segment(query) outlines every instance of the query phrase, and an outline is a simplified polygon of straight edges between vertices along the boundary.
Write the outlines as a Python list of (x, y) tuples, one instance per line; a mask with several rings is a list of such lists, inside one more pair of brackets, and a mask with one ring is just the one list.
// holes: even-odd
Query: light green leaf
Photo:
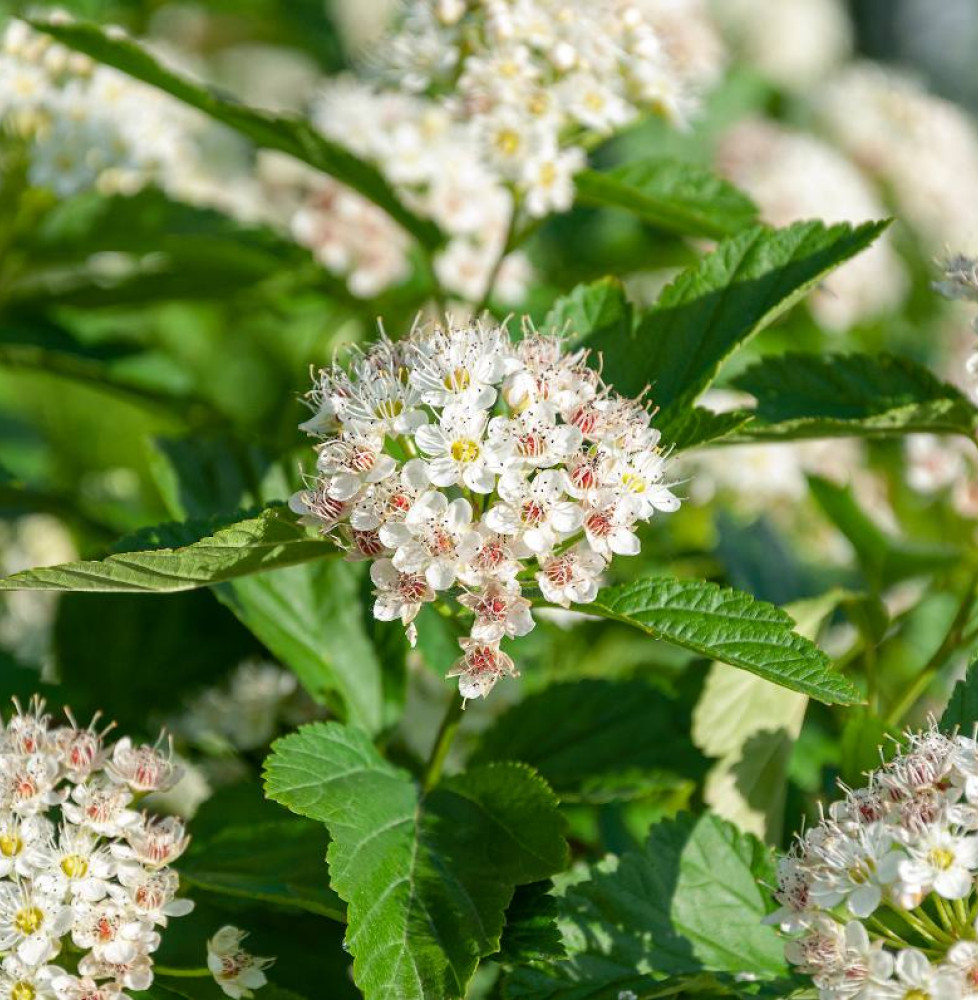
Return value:
[(641, 680), (609, 681), (591, 679), (554, 685), (531, 695), (505, 712), (482, 736), (470, 761), (520, 760), (536, 768), (565, 801), (595, 802), (638, 797), (653, 789), (701, 778), (706, 764), (689, 739), (689, 711), (650, 684)]
[(737, 440), (773, 440), (854, 435), (876, 437), (917, 432), (958, 433), (973, 438), (978, 427), (978, 410), (957, 388), (936, 378), (930, 371), (907, 358), (885, 355), (816, 355), (790, 354), (763, 359), (732, 379), (735, 387), (756, 396), (758, 403), (752, 424), (737, 436)]
[(506, 996), (511, 1000), (614, 1000), (624, 990), (652, 998), (668, 977), (673, 988), (679, 976), (690, 979), (690, 993), (702, 973), (746, 973), (770, 979), (786, 972), (782, 942), (774, 929), (761, 923), (767, 908), (760, 882), (774, 879), (772, 859), (759, 842), (716, 816), (708, 814), (696, 819), (688, 816), (654, 825), (643, 850), (608, 858), (591, 868), (590, 877), (567, 888), (559, 903), (562, 916), (560, 923), (569, 959), (533, 969), (519, 969), (507, 979)]
[(428, 247), (440, 244), (441, 236), (436, 226), (407, 209), (377, 168), (352, 154), (349, 150), (327, 139), (305, 120), (248, 107), (165, 67), (139, 45), (128, 38), (111, 35), (93, 23), (31, 20), (31, 26), (50, 35), (65, 45), (165, 92), (241, 133), (259, 147), (284, 152), (334, 177), (380, 207)]
[(577, 609), (634, 626), (656, 638), (751, 672), (770, 681), (829, 704), (857, 704), (861, 699), (848, 680), (833, 670), (824, 652), (793, 630), (794, 622), (783, 610), (747, 594), (706, 581), (656, 577), (601, 590), (594, 602)]
[(113, 554), (104, 559), (76, 562), (24, 571), (0, 580), (0, 591), (24, 590), (165, 593), (198, 588), (266, 570), (292, 565), (336, 554), (332, 545), (309, 535), (288, 510), (279, 506), (267, 509), (257, 516), (241, 520), (191, 543), (174, 548), (157, 548)]
[(354, 979), (368, 1000), (451, 1000), (462, 997), (479, 959), (499, 949), (504, 911), (518, 885), (542, 880), (565, 867), (568, 856), (556, 799), (543, 781), (524, 765), (496, 764), (443, 780), (424, 795), (408, 773), (384, 760), (363, 732), (334, 723), (310, 725), (276, 742), (266, 764), (266, 793), (296, 813), (325, 823), (332, 838), (328, 853), (331, 885), (348, 904), (347, 947), (354, 957)]
[(623, 209), (661, 229), (682, 235), (718, 238), (734, 234), (756, 221), (758, 209), (748, 196), (712, 173), (691, 163), (659, 159), (634, 160), (606, 171), (586, 170), (575, 176), (578, 203)]
[(566, 336), (572, 345), (596, 337), (612, 339), (629, 336), (633, 321), (633, 309), (625, 294), (624, 287), (617, 278), (605, 277), (594, 282), (577, 286), (566, 295), (556, 300), (545, 318), (542, 328), (548, 332), (553, 330)]
[[(703, 798), (716, 814), (770, 843), (780, 842), (787, 785), (789, 759), (806, 714), (808, 697), (721, 663), (713, 663), (693, 715), (692, 741), (707, 755), (717, 759), (705, 781)], [(794, 603), (784, 609), (796, 620), (799, 633), (813, 641), (821, 624), (847, 594), (842, 591), (832, 591), (818, 598)]]
[(345, 905), (328, 885), (324, 875), (324, 863), (328, 838), (321, 824), (289, 816), (263, 798), (256, 785), (236, 785), (219, 791), (201, 807), (194, 818), (194, 834), (189, 849), (179, 863), (181, 880), (193, 888), (222, 896), (303, 910), (345, 922)]
[[(716, 378), (724, 361), (748, 340), (793, 307), (831, 271), (870, 245), (887, 224), (870, 223), (854, 228), (845, 223), (827, 228), (819, 222), (803, 222), (778, 230), (757, 226), (721, 242), (714, 251), (683, 272), (666, 288), (653, 308), (641, 316), (629, 341), (607, 342), (602, 338), (592, 346), (605, 349), (604, 376), (620, 391), (631, 396), (651, 384), (651, 396), (670, 420), (678, 418)], [(669, 440), (668, 426), (662, 426), (664, 437)]]

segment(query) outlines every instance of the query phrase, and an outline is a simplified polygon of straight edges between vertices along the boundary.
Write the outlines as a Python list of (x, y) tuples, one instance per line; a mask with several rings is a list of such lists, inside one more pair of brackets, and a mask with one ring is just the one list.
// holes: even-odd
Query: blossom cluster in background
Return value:
[(566, 607), (595, 599), (601, 573), (614, 554), (633, 555), (641, 550), (635, 529), (657, 511), (677, 510), (679, 502), (664, 482), (665, 460), (645, 404), (616, 394), (587, 363), (586, 351), (565, 352), (561, 340), (524, 327), (522, 339), (514, 343), (507, 329), (491, 323), (449, 321), (442, 325), (418, 326), (402, 341), (381, 338), (355, 357), (348, 368), (337, 365), (321, 372), (312, 398), (318, 412), (303, 427), (319, 439), (316, 478), (292, 499), (292, 507), (349, 551), (351, 558), (369, 559), (376, 592), (375, 617), (403, 622), (413, 638), (413, 622), (422, 606), (450, 593), (474, 616), (468, 635), (460, 640), (463, 655), (453, 669), (464, 698), (484, 697), (500, 677), (516, 672), (511, 658), (500, 649), (500, 640), (530, 632), (534, 623), (522, 587), (535, 584), (548, 602)]
[(70, 716), (66, 725), (54, 726), (41, 700), (7, 718), (0, 733), (0, 951), (5, 955), (0, 970), (0, 995), (24, 1000), (55, 997), (59, 1000), (114, 1000), (126, 990), (146, 990), (153, 981), (153, 954), (161, 943), (160, 931), (171, 917), (188, 914), (193, 903), (177, 896), (179, 878), (169, 865), (181, 855), (189, 842), (182, 823), (174, 817), (158, 818), (134, 809), (141, 796), (170, 788), (181, 775), (166, 746), (137, 745), (125, 737), (109, 747), (95, 721), (83, 729)]
[(825, 819), (805, 832), (792, 854), (781, 860), (776, 898), (782, 907), (771, 917), (789, 936), (785, 956), (802, 972), (812, 977), (822, 1000), (842, 1000), (856, 996), (956, 998), (973, 994), (978, 977), (978, 946), (975, 923), (978, 912), (975, 878), (978, 866), (978, 741), (964, 736), (949, 737), (933, 729), (908, 737), (909, 747), (870, 775), (868, 784), (832, 804)]
[[(669, 5), (606, 0), (555, 3), (551, 0), (453, 0), (409, 3), (394, 33), (376, 43), (384, 64), (368, 81), (340, 80), (326, 85), (314, 108), (314, 119), (326, 135), (376, 163), (414, 209), (437, 222), (450, 240), (434, 261), (437, 277), (449, 294), (474, 303), (493, 291), (500, 302), (521, 302), (532, 274), (521, 253), (504, 253), (518, 212), (536, 218), (570, 208), (574, 196), (573, 175), (585, 166), (587, 148), (650, 111), (681, 121), (692, 104), (688, 79), (704, 79), (710, 74), (696, 54), (702, 45), (677, 28), (682, 16), (669, 17)], [(381, 211), (338, 183), (323, 179), (293, 220), (293, 234), (331, 270), (346, 277), (352, 293), (368, 298), (410, 276), (409, 239)]]

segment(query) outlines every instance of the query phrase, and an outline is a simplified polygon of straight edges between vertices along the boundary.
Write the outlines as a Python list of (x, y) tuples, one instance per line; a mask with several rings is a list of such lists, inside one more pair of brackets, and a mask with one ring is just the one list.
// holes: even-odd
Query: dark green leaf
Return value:
[(247, 107), (165, 67), (139, 45), (129, 39), (111, 36), (93, 23), (69, 23), (33, 20), (31, 24), (64, 44), (169, 94), (239, 132), (258, 146), (286, 153), (336, 178), (376, 204), (428, 246), (436, 246), (441, 238), (436, 226), (407, 209), (378, 170), (343, 147), (327, 139), (305, 120)]
[(713, 443), (741, 431), (752, 419), (750, 411), (740, 410), (717, 413), (701, 407), (692, 407), (668, 422), (667, 428), (668, 438), (664, 442), (679, 452)]
[(622, 208), (661, 229), (682, 235), (718, 238), (734, 234), (757, 221), (758, 208), (745, 193), (705, 169), (686, 162), (657, 159), (633, 160), (607, 171), (586, 170), (574, 177), (578, 202), (594, 206)]
[(653, 637), (752, 672), (768, 680), (830, 704), (857, 704), (861, 699), (848, 680), (834, 671), (824, 653), (793, 630), (794, 622), (781, 608), (753, 599), (750, 595), (706, 581), (657, 577), (602, 590), (594, 603), (580, 606), (580, 610), (638, 627)]
[(965, 678), (956, 683), (949, 702), (940, 720), (939, 726), (942, 731), (949, 732), (960, 730), (964, 735), (971, 736), (978, 725), (978, 657), (974, 657), (969, 664)]
[[(651, 384), (653, 399), (671, 419), (677, 419), (716, 378), (724, 361), (759, 331), (772, 323), (809, 293), (826, 274), (870, 245), (885, 227), (885, 223), (870, 223), (854, 228), (845, 223), (827, 228), (819, 222), (802, 222), (780, 230), (757, 226), (721, 242), (716, 250), (685, 271), (664, 290), (655, 306), (641, 317), (629, 341), (615, 344), (599, 341), (591, 346), (605, 349), (604, 377), (620, 391), (631, 396)], [(668, 427), (663, 427), (664, 437), (669, 440)]]
[(93, 560), (23, 571), (0, 580), (0, 590), (37, 590), (166, 593), (208, 586), (238, 577), (326, 557), (336, 552), (328, 542), (309, 536), (286, 509), (274, 507), (185, 546), (111, 555), (102, 560)]
[(506, 996), (512, 1000), (612, 1000), (625, 990), (652, 997), (667, 977), (695, 977), (701, 973), (750, 974), (770, 979), (786, 972), (782, 942), (774, 929), (761, 923), (766, 911), (765, 894), (760, 883), (773, 880), (772, 858), (757, 840), (713, 815), (696, 819), (686, 816), (654, 826), (643, 849), (618, 858), (611, 856), (590, 869), (590, 877), (567, 888), (560, 902), (562, 932), (569, 959), (538, 968), (517, 970), (507, 981)]
[(840, 436), (882, 436), (917, 432), (960, 433), (973, 438), (978, 424), (978, 411), (958, 389), (936, 378), (931, 372), (907, 358), (884, 355), (812, 355), (790, 354), (763, 359), (734, 378), (733, 385), (758, 399), (754, 422), (736, 438), (771, 440)]
[(471, 760), (476, 764), (496, 760), (518, 760), (530, 764), (542, 774), (564, 801), (601, 801), (639, 796), (653, 788), (703, 776), (707, 762), (691, 744), (689, 710), (644, 681), (584, 680), (572, 683), (557, 684), (531, 695), (505, 713), (483, 734)]
[(332, 886), (348, 904), (347, 946), (354, 957), (354, 978), (368, 1000), (451, 1000), (462, 997), (480, 957), (498, 951), (504, 915), (516, 885), (540, 881), (564, 867), (568, 856), (554, 794), (529, 768), (514, 764), (492, 765), (442, 780), (432, 791), (423, 795), (408, 774), (383, 759), (365, 734), (337, 723), (311, 725), (276, 742), (266, 765), (266, 794), (294, 811), (327, 824), (331, 837), (328, 858)]
[(205, 803), (194, 817), (192, 843), (179, 864), (181, 880), (193, 888), (228, 897), (305, 910), (341, 921), (345, 921), (345, 905), (330, 888), (324, 863), (328, 838), (320, 824), (289, 816), (263, 798), (259, 789), (253, 785), (243, 784), (221, 790)]
[(544, 321), (543, 329), (548, 332), (552, 330), (566, 336), (571, 344), (599, 337), (611, 341), (629, 336), (633, 321), (633, 309), (626, 297), (624, 288), (618, 278), (606, 277), (585, 285), (580, 285), (554, 303)]
[(494, 960), (507, 965), (518, 965), (541, 961), (551, 961), (564, 958), (565, 954), (557, 921), (559, 911), (557, 901), (550, 892), (554, 885), (548, 880), (517, 887), (505, 916), (505, 924), (499, 953)]

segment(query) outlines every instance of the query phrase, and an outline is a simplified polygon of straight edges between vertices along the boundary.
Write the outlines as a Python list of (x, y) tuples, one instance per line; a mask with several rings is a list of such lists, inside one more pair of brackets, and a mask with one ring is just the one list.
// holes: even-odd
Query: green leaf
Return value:
[(665, 442), (676, 451), (681, 451), (710, 444), (735, 434), (743, 429), (752, 419), (751, 412), (744, 410), (738, 410), (720, 413), (716, 413), (702, 407), (692, 407), (667, 423), (668, 438)]
[(354, 155), (342, 146), (327, 139), (305, 120), (296, 117), (274, 114), (245, 106), (165, 67), (139, 45), (127, 38), (110, 35), (93, 23), (72, 23), (31, 20), (32, 26), (70, 47), (167, 93), (241, 133), (259, 147), (278, 150), (334, 177), (377, 205), (429, 247), (437, 246), (442, 239), (437, 227), (406, 208), (377, 168)]
[(880, 766), (881, 758), (887, 749), (896, 745), (889, 737), (899, 737), (899, 731), (865, 709), (861, 708), (847, 714), (839, 743), (840, 755), (840, 779), (852, 788), (866, 784), (866, 773)]
[(345, 922), (345, 905), (328, 885), (324, 863), (328, 839), (321, 824), (289, 816), (264, 799), (256, 786), (243, 784), (220, 790), (202, 806), (194, 818), (194, 835), (189, 848), (179, 863), (181, 880), (193, 888), (222, 896), (303, 910)]
[[(339, 717), (375, 735), (394, 720), (403, 703), (403, 680), (407, 646), (400, 629), (384, 629), (385, 648), (382, 656), (374, 641), (373, 622), (364, 585), (367, 567), (329, 558), (237, 579), (214, 589), (218, 597), (261, 642), (296, 675), (313, 698), (330, 706)], [(190, 516), (218, 508), (226, 510), (287, 495), (289, 488), (282, 470), (258, 449), (227, 439), (197, 435), (188, 439), (156, 441), (152, 470), (169, 509), (175, 516)]]
[(952, 566), (961, 559), (961, 550), (953, 546), (909, 541), (883, 530), (858, 504), (849, 486), (841, 486), (827, 479), (809, 475), (811, 495), (825, 514), (853, 546), (863, 573), (876, 590), (913, 577), (924, 575)]
[[(692, 740), (705, 754), (718, 759), (705, 780), (703, 800), (716, 814), (770, 843), (780, 843), (790, 758), (807, 712), (808, 697), (720, 663), (713, 663), (693, 714)], [(797, 623), (799, 633), (814, 641), (824, 620), (848, 594), (843, 591), (832, 591), (820, 597), (791, 604), (785, 609)]]
[(499, 949), (505, 911), (517, 885), (543, 880), (564, 867), (568, 856), (556, 800), (543, 781), (526, 767), (514, 764), (491, 765), (443, 780), (429, 793), (422, 794), (409, 774), (384, 760), (363, 732), (334, 723), (310, 725), (276, 742), (266, 765), (266, 794), (291, 810), (325, 823), (332, 838), (327, 856), (332, 887), (348, 904), (347, 947), (354, 957), (354, 979), (368, 1000), (450, 1000), (462, 997), (479, 959)]
[(286, 508), (272, 507), (255, 516), (225, 527), (213, 534), (177, 548), (163, 548), (114, 554), (102, 560), (90, 560), (23, 571), (0, 580), (0, 591), (25, 590), (166, 593), (207, 586), (250, 574), (334, 555), (336, 550), (328, 543), (308, 535)]
[[(626, 395), (633, 395), (651, 384), (653, 399), (670, 419), (675, 419), (715, 380), (725, 360), (747, 341), (801, 300), (826, 274), (868, 246), (883, 230), (887, 223), (870, 223), (854, 228), (845, 223), (827, 228), (819, 222), (803, 222), (778, 230), (756, 226), (724, 241), (694, 266), (684, 271), (664, 290), (654, 307), (640, 317), (629, 341), (607, 342), (601, 337), (593, 347), (605, 349), (604, 378)], [(664, 438), (671, 436), (663, 426)]]
[(857, 704), (862, 700), (849, 681), (833, 669), (824, 653), (793, 629), (794, 622), (782, 609), (738, 591), (706, 581), (656, 577), (601, 590), (593, 603), (579, 606), (578, 610), (635, 626), (653, 637), (737, 667), (828, 704)]
[(719, 238), (736, 233), (757, 220), (758, 209), (748, 196), (729, 183), (706, 170), (687, 162), (658, 159), (634, 160), (606, 171), (585, 170), (574, 177), (578, 203), (624, 209), (658, 228), (683, 235)]
[(518, 760), (535, 767), (565, 801), (604, 801), (641, 796), (651, 788), (674, 785), (680, 781), (702, 777), (706, 764), (689, 739), (689, 711), (645, 681), (584, 680), (553, 685), (532, 695), (508, 710), (483, 734), (471, 759), (474, 764), (498, 760)]
[(498, 955), (493, 956), (498, 963), (512, 966), (541, 961), (550, 961), (564, 958), (565, 954), (557, 921), (559, 913), (557, 900), (550, 894), (554, 884), (549, 880), (517, 887), (505, 916), (505, 925)]
[(956, 683), (948, 704), (939, 722), (939, 728), (946, 733), (958, 730), (969, 737), (978, 725), (978, 655), (970, 661), (965, 678)]
[(617, 278), (605, 277), (594, 282), (577, 286), (566, 295), (556, 300), (544, 320), (543, 329), (549, 331), (553, 330), (566, 336), (572, 345), (598, 336), (611, 340), (629, 335), (633, 321), (633, 309), (625, 294), (624, 287)]
[(758, 398), (754, 421), (737, 440), (770, 440), (857, 435), (874, 437), (918, 432), (958, 433), (973, 437), (978, 426), (978, 410), (957, 388), (936, 378), (930, 371), (907, 358), (885, 355), (872, 356), (859, 354), (818, 356), (792, 353), (763, 359), (732, 379), (732, 385)]
[(403, 703), (403, 680), (407, 644), (392, 626), (384, 632), (393, 632), (397, 643), (382, 658), (372, 639), (369, 596), (364, 592), (365, 564), (353, 565), (334, 558), (250, 576), (217, 588), (218, 596), (276, 657), (289, 667), (314, 698), (331, 706), (346, 721), (374, 735), (393, 722)]
[(667, 977), (695, 977), (703, 973), (746, 973), (770, 979), (786, 972), (782, 942), (774, 929), (760, 923), (766, 912), (765, 894), (760, 883), (774, 879), (772, 858), (756, 839), (709, 813), (696, 819), (688, 816), (654, 825), (643, 849), (618, 857), (610, 856), (590, 869), (590, 877), (567, 888), (559, 902), (564, 943), (569, 959), (536, 969), (519, 969), (507, 979), (506, 996), (514, 1000), (614, 1000), (623, 990), (651, 996)]

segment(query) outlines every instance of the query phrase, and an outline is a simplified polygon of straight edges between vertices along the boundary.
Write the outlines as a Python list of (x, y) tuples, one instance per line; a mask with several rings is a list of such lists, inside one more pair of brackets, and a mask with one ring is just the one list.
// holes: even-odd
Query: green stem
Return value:
[(953, 905), (958, 924), (960, 925), (959, 930), (964, 930), (970, 926), (971, 922), (969, 919), (967, 908), (963, 899), (954, 899)]
[(201, 978), (213, 976), (211, 972), (208, 968), (179, 968), (156, 965), (154, 970), (156, 974), (172, 977), (187, 978)]
[(895, 726), (901, 723), (906, 715), (926, 691), (934, 677), (961, 645), (975, 601), (978, 584), (978, 576), (974, 576), (970, 581), (957, 611), (941, 644), (887, 716), (887, 724)]
[(481, 299), (474, 309), (474, 315), (478, 317), (487, 309), (501, 268), (510, 250), (516, 227), (516, 222), (519, 210), (519, 204), (515, 191), (512, 191), (512, 206), (509, 218), (505, 237), (502, 248), (487, 279)]
[(436, 785), (441, 776), (445, 761), (461, 721), (462, 712), (464, 707), (464, 701), (460, 693), (456, 690), (453, 694), (441, 723), (432, 748), (425, 770), (422, 783), (423, 791), (428, 792)]

